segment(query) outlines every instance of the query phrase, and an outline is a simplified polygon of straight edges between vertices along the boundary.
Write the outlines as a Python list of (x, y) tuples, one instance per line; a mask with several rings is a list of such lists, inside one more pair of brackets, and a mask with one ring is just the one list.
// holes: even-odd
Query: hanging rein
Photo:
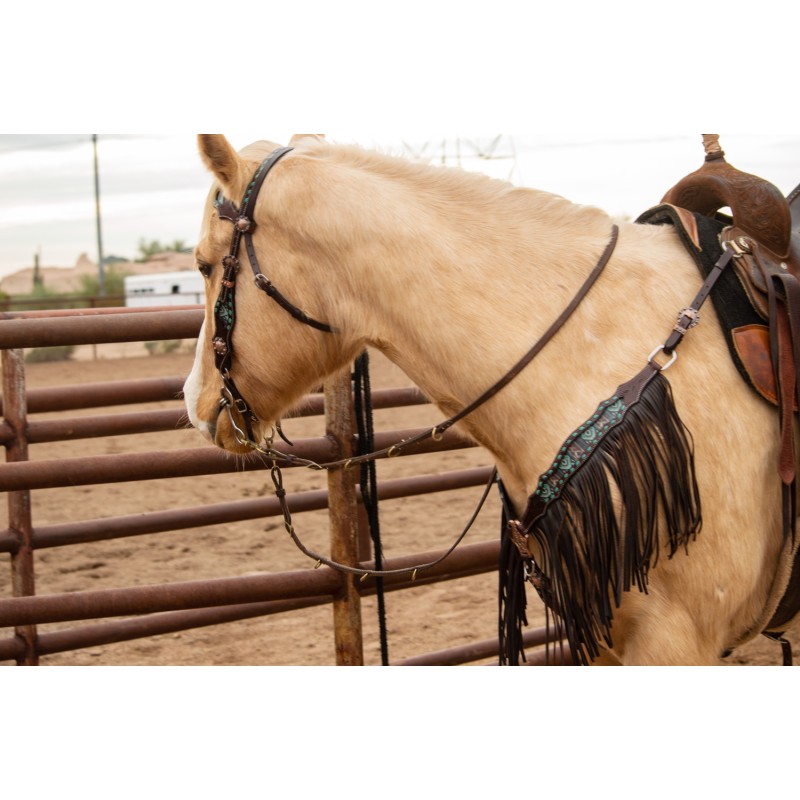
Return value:
[[(274, 449), (273, 442), (276, 431), (287, 444), (292, 444), (284, 435), (278, 421), (263, 445), (256, 442), (253, 427), (258, 418), (237, 388), (231, 373), (234, 352), (232, 339), (235, 322), (235, 286), (240, 265), (239, 252), (243, 240), (256, 285), (299, 322), (326, 333), (336, 334), (335, 328), (310, 316), (289, 301), (263, 273), (257, 259), (252, 237), (256, 227), (253, 213), (259, 192), (269, 172), (292, 148), (277, 148), (258, 166), (239, 207), (219, 194), (215, 203), (219, 218), (233, 222), (233, 233), (228, 254), (223, 259), (223, 274), (220, 292), (214, 307), (215, 330), (212, 342), (215, 356), (215, 364), (223, 383), (218, 413), (227, 412), (238, 443), (251, 449), (267, 463), (271, 462), (271, 476), (283, 515), (285, 528), (299, 549), (317, 562), (339, 570), (360, 575), (378, 577), (411, 573), (413, 579), (418, 571), (430, 568), (443, 561), (463, 539), (476, 519), (497, 477), (494, 469), (473, 515), (450, 548), (436, 560), (413, 567), (390, 570), (372, 570), (337, 563), (307, 549), (296, 535), (287, 501), (280, 466), (301, 466), (316, 470), (344, 468), (381, 458), (399, 455), (404, 449), (427, 439), (440, 440), (446, 430), (491, 399), (524, 370), (550, 341), (574, 312), (599, 277), (612, 255), (618, 238), (618, 228), (614, 224), (610, 239), (594, 268), (566, 307), (528, 352), (500, 379), (456, 414), (432, 427), (388, 447), (351, 458), (319, 463)], [(237, 425), (236, 414), (242, 422)]]

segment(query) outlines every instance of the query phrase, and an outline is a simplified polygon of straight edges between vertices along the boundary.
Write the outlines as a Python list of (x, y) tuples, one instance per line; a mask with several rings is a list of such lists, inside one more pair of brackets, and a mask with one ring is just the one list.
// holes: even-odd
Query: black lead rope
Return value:
[[(353, 377), (354, 383), (354, 402), (358, 439), (357, 454), (361, 456), (370, 453), (374, 447), (373, 405), (372, 404), (368, 354), (366, 350), (355, 360)], [(375, 570), (383, 570), (383, 559), (378, 505), (377, 473), (375, 460), (360, 462), (360, 484), (362, 503), (366, 513), (374, 552)], [(389, 666), (384, 585), (384, 579), (379, 576), (375, 578), (382, 665)]]

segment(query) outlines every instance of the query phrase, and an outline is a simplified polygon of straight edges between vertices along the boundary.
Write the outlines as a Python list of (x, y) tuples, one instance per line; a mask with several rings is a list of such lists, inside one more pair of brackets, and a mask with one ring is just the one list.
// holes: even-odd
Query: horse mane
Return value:
[[(493, 227), (511, 231), (522, 226), (529, 228), (532, 220), (551, 231), (594, 223), (602, 223), (601, 231), (607, 229), (609, 216), (606, 212), (593, 206), (577, 204), (559, 195), (542, 190), (515, 186), (506, 181), (459, 168), (412, 161), (382, 151), (366, 149), (351, 144), (334, 144), (321, 139), (303, 140), (296, 154), (310, 164), (331, 165), (350, 172), (356, 171), (369, 176), (393, 191), (409, 191), (419, 207), (441, 219), (446, 218), (460, 226), (468, 222), (489, 229)], [(315, 179), (309, 185), (318, 187), (325, 182)]]

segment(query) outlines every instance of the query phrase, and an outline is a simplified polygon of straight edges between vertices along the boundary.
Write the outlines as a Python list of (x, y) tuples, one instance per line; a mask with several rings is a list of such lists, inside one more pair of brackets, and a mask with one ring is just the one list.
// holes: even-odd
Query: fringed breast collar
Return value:
[(726, 247), (691, 304), (680, 311), (674, 328), (664, 344), (654, 349), (640, 372), (599, 405), (595, 413), (567, 438), (549, 469), (541, 476), (521, 518), (515, 520), (501, 488), (507, 520), (501, 547), (501, 584), (500, 663), (517, 664), (523, 658), (522, 627), (525, 623), (524, 580), (532, 583), (553, 615), (554, 640), (566, 640), (574, 663), (587, 665), (599, 655), (601, 644), (613, 646), (610, 633), (614, 607), (620, 605), (622, 593), (634, 587), (646, 590), (649, 570), (656, 564), (661, 534), (669, 542), (669, 556), (688, 544), (701, 528), (702, 516), (695, 474), (692, 439), (676, 410), (670, 387), (664, 373), (677, 357), (676, 349), (689, 329), (697, 325), (701, 306), (733, 257), (735, 251)]

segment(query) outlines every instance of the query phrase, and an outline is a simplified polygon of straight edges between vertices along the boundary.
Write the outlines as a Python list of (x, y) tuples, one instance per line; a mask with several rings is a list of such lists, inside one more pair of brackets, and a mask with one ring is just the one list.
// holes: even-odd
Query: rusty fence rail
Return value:
[[(278, 499), (270, 497), (34, 527), (32, 492), (40, 489), (263, 469), (261, 462), (237, 463), (213, 447), (29, 461), (28, 444), (176, 429), (186, 424), (182, 409), (148, 411), (29, 421), (28, 414), (136, 404), (180, 398), (183, 378), (155, 378), (51, 388), (26, 389), (23, 348), (196, 338), (204, 315), (200, 306), (128, 310), (123, 308), (20, 312), (0, 314), (3, 384), (0, 442), (6, 449), (6, 463), (0, 466), (0, 489), (8, 494), (8, 528), (0, 531), (0, 553), (10, 554), (13, 597), (0, 599), (0, 628), (13, 628), (13, 635), (0, 639), (0, 660), (31, 666), (43, 655), (332, 603), (337, 664), (363, 664), (360, 598), (375, 593), (374, 580), (361, 581), (326, 567), (293, 572), (36, 596), (33, 555), (36, 550), (281, 515)], [(292, 514), (329, 508), (332, 558), (352, 564), (370, 566), (371, 548), (359, 524), (360, 493), (351, 476), (340, 470), (328, 474), (328, 489), (290, 493), (288, 500)], [(326, 416), (326, 436), (296, 441), (290, 451), (318, 462), (351, 456), (355, 441), (349, 372), (328, 383), (324, 395), (310, 395), (301, 414)], [(402, 575), (384, 579), (387, 592), (496, 570), (499, 547), (497, 541), (463, 545), (442, 563), (412, 580)], [(380, 500), (483, 485), (489, 477), (489, 466), (437, 474), (388, 480), (379, 485)], [(458, 664), (489, 658), (498, 653), (495, 639), (410, 658), (405, 664)], [(416, 388), (377, 390), (373, 393), (374, 408), (390, 408), (428, 402)], [(410, 455), (472, 446), (450, 431), (439, 442), (427, 441), (405, 451)], [(411, 554), (385, 561), (385, 569), (396, 569), (434, 560), (441, 552)], [(133, 616), (128, 619), (106, 621), (53, 632), (38, 632), (38, 624)], [(404, 430), (376, 432), (375, 448), (385, 447), (417, 432)], [(545, 642), (544, 629), (526, 632), (526, 646), (535, 647)], [(529, 663), (543, 663), (543, 653), (529, 655)]]

